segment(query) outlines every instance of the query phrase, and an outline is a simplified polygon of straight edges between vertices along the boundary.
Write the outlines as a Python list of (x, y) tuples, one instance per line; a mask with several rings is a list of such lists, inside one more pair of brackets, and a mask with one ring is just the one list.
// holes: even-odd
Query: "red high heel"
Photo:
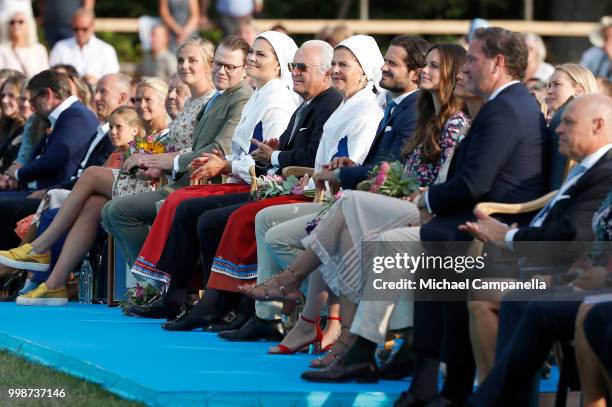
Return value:
[(288, 355), (290, 354), (294, 354), (304, 348), (307, 348), (309, 345), (314, 344), (316, 350), (320, 349), (323, 335), (318, 318), (314, 320), (309, 319), (300, 314), (300, 319), (308, 323), (315, 325), (316, 330), (316, 334), (314, 338), (306, 343), (292, 349), (285, 345), (281, 344), (277, 345), (280, 351), (276, 352), (268, 351), (268, 354), (284, 354)]
[[(321, 347), (315, 351), (314, 354), (321, 354), (325, 353), (330, 350), (333, 346), (335, 342), (335, 339), (334, 341), (330, 343), (324, 347)], [(341, 317), (328, 316), (326, 320), (333, 320), (342, 321)], [(309, 349), (306, 347), (307, 348), (302, 348), (301, 353), (309, 353)], [(336, 340), (339, 335), (339, 333), (336, 338)], [(322, 346), (322, 340), (321, 342), (321, 346)]]

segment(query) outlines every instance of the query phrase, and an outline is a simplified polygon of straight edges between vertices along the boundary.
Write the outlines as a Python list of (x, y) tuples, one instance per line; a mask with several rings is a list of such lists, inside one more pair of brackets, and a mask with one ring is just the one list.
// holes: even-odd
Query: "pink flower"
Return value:
[(304, 188), (301, 186), (297, 185), (292, 188), (291, 193), (293, 195), (300, 195), (304, 194)]
[(149, 143), (152, 143), (154, 141), (154, 137), (151, 135), (150, 135), (146, 137), (146, 141)]
[(142, 286), (140, 286), (137, 282), (134, 292), (134, 298), (143, 298), (145, 294), (145, 291)]

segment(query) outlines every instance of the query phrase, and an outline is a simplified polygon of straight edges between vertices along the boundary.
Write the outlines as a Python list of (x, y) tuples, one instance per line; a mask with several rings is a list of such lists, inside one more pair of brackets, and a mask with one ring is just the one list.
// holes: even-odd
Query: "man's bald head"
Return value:
[(597, 93), (580, 97), (570, 103), (564, 112), (561, 123), (556, 130), (559, 136), (559, 149), (560, 153), (576, 161), (580, 161), (600, 148), (612, 142), (612, 98)]
[(118, 107), (126, 104), (130, 97), (131, 89), (131, 80), (127, 75), (120, 73), (115, 73), (113, 74), (108, 74), (102, 77), (97, 84), (94, 99), (94, 106), (99, 119), (105, 121), (113, 110), (114, 110)]

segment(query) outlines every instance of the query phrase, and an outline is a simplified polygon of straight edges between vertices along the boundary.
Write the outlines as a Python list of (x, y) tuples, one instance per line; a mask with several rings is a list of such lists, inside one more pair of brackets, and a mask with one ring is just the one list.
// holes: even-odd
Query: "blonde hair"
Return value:
[(136, 127), (138, 128), (138, 133), (135, 137), (145, 137), (145, 131), (144, 124), (138, 115), (136, 109), (130, 106), (120, 106), (111, 113), (109, 117), (109, 122), (113, 122), (114, 118), (119, 116), (123, 118), (129, 126)]
[(11, 14), (9, 19), (7, 19), (2, 30), (2, 37), (5, 41), (10, 42), (9, 30), (10, 28), (9, 21), (13, 19), (16, 15), (21, 14), (24, 18), (25, 23), (26, 27), (25, 34), (26, 32), (26, 43), (28, 47), (38, 43), (38, 40), (36, 28), (36, 23), (33, 16), (29, 13), (24, 11), (16, 11)]
[(167, 83), (163, 80), (159, 78), (155, 77), (144, 77), (136, 86), (136, 91), (143, 87), (147, 87), (155, 91), (159, 95), (162, 100), (165, 100), (169, 88)]
[(580, 64), (568, 63), (555, 66), (555, 71), (560, 71), (567, 75), (574, 87), (582, 87), (584, 95), (589, 94), (595, 94), (600, 92), (595, 78), (591, 71)]
[(194, 46), (200, 49), (202, 57), (207, 65), (211, 68), (214, 56), (214, 45), (209, 41), (204, 39), (198, 38), (190, 38), (181, 44), (177, 50), (176, 55), (178, 55), (182, 49), (188, 46)]

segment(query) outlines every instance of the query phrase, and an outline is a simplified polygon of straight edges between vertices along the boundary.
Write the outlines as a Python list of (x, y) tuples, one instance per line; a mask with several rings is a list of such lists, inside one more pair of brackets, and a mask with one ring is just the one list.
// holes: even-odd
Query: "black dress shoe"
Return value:
[(133, 305), (129, 307), (127, 311), (129, 314), (145, 318), (161, 319), (162, 318), (174, 319), (180, 313), (181, 309), (179, 305), (169, 305), (164, 303), (164, 299), (162, 297), (146, 305)]
[(285, 330), (281, 320), (276, 320), (270, 321), (262, 319), (256, 316), (252, 316), (240, 329), (223, 331), (217, 335), (221, 338), (230, 341), (276, 341), (274, 342), (280, 341), (284, 338)]
[(321, 370), (304, 372), (301, 376), (302, 379), (311, 382), (334, 383), (342, 383), (355, 381), (359, 383), (374, 383), (378, 382), (378, 373), (376, 365), (372, 363), (358, 363), (353, 365), (345, 366), (342, 365), (342, 359), (340, 359), (331, 365)]
[(441, 396), (437, 396), (431, 401), (426, 404), (425, 403), (425, 407), (460, 407), (460, 405), (456, 404), (445, 398)]
[(198, 315), (195, 308), (190, 311), (182, 314), (177, 318), (171, 321), (162, 324), (162, 328), (169, 331), (189, 331), (200, 328), (204, 328), (218, 321), (219, 319), (218, 315)]
[(414, 360), (410, 359), (401, 361), (399, 361), (394, 358), (392, 358), (388, 363), (382, 366), (379, 370), (379, 379), (384, 380), (400, 380), (404, 378), (412, 375), (414, 368)]
[(210, 332), (219, 333), (225, 331), (233, 330), (237, 330), (241, 328), (250, 318), (248, 315), (238, 314), (234, 311), (230, 311), (229, 313), (225, 315), (219, 323), (214, 324), (210, 325), (203, 330), (206, 332)]
[(401, 393), (399, 398), (394, 402), (393, 407), (423, 407), (428, 403), (425, 401), (417, 399), (415, 395), (410, 391), (405, 391)]

